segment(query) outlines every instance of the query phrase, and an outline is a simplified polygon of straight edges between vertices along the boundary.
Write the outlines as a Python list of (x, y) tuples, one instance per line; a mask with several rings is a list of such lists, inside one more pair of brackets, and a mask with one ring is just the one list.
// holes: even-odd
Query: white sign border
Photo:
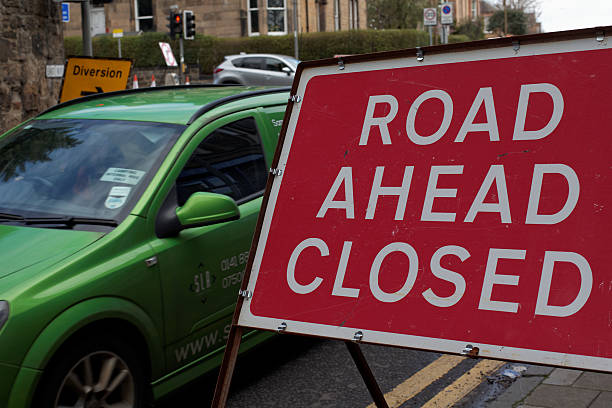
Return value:
[[(363, 335), (362, 342), (459, 354), (469, 344), (480, 349), (478, 356), (505, 360), (522, 361), (558, 366), (612, 372), (612, 359), (589, 356), (477, 343), (467, 339), (460, 341), (385, 332), (349, 327), (328, 325), (257, 316), (250, 312), (251, 301), (248, 299), (243, 302), (238, 321), (239, 326), (276, 331), (283, 322), (287, 325), (285, 333), (303, 334), (342, 340), (353, 340), (356, 332), (360, 331)], [(416, 57), (393, 58), (388, 60), (360, 62), (345, 64), (343, 69), (339, 71), (338, 66), (320, 66), (304, 69), (299, 79), (297, 94), (303, 98), (310, 80), (320, 75), (342, 75), (348, 73), (476, 61), (598, 50), (612, 48), (607, 38), (600, 42), (594, 37), (588, 38), (561, 40), (551, 40), (547, 42), (521, 45), (517, 51), (513, 46), (468, 50), (426, 55), (423, 61), (418, 61)], [(247, 288), (251, 293), (255, 293), (256, 283), (272, 220), (277, 199), (283, 180), (281, 176), (274, 178), (270, 192)], [(294, 133), (300, 113), (301, 103), (294, 103), (282, 147), (277, 168), (283, 171), (289, 158)], [(372, 64), (377, 65), (373, 70)]]

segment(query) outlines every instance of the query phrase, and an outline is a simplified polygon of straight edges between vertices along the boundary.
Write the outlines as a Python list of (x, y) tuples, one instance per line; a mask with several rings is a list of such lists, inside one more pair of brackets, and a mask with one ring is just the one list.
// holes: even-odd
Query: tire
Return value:
[(100, 408), (104, 407), (139, 408), (145, 407), (148, 399), (148, 385), (143, 370), (143, 365), (138, 356), (138, 352), (133, 346), (118, 339), (107, 336), (81, 336), (65, 347), (51, 360), (42, 377), (36, 395), (35, 402), (32, 407), (56, 408), (65, 407)]

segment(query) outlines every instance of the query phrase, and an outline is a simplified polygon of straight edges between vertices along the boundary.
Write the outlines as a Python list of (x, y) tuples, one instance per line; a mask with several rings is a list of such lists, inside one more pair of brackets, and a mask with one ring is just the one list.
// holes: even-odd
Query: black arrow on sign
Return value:
[(101, 87), (96, 86), (96, 91), (84, 91), (86, 90), (81, 91), (80, 95), (83, 96), (85, 96), (100, 93), (104, 93), (104, 92)]

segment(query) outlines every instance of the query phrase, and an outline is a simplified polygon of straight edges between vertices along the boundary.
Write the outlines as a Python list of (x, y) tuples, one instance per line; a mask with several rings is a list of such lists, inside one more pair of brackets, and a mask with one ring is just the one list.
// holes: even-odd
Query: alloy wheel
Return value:
[(133, 408), (135, 403), (135, 385), (133, 376), (127, 364), (115, 353), (108, 351), (97, 351), (84, 357), (76, 363), (64, 378), (57, 393), (54, 407), (59, 408)]

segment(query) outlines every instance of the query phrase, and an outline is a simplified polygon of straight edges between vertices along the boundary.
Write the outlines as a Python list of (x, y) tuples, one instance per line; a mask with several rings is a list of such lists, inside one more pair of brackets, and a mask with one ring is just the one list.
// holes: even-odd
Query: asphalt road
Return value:
[[(229, 408), (246, 407), (366, 407), (373, 402), (344, 343), (339, 341), (317, 339), (287, 335), (282, 335), (248, 355), (240, 358), (235, 369), (228, 404)], [(440, 354), (436, 353), (362, 344), (361, 348), (383, 392), (387, 393), (414, 374), (439, 358)], [(209, 407), (216, 380), (216, 372), (200, 379), (159, 403), (159, 408), (190, 407)], [(463, 359), (441, 378), (434, 381), (408, 401), (402, 404), (401, 408), (420, 407), (477, 364), (479, 360)], [(463, 406), (475, 405), (465, 398), (461, 401)]]

